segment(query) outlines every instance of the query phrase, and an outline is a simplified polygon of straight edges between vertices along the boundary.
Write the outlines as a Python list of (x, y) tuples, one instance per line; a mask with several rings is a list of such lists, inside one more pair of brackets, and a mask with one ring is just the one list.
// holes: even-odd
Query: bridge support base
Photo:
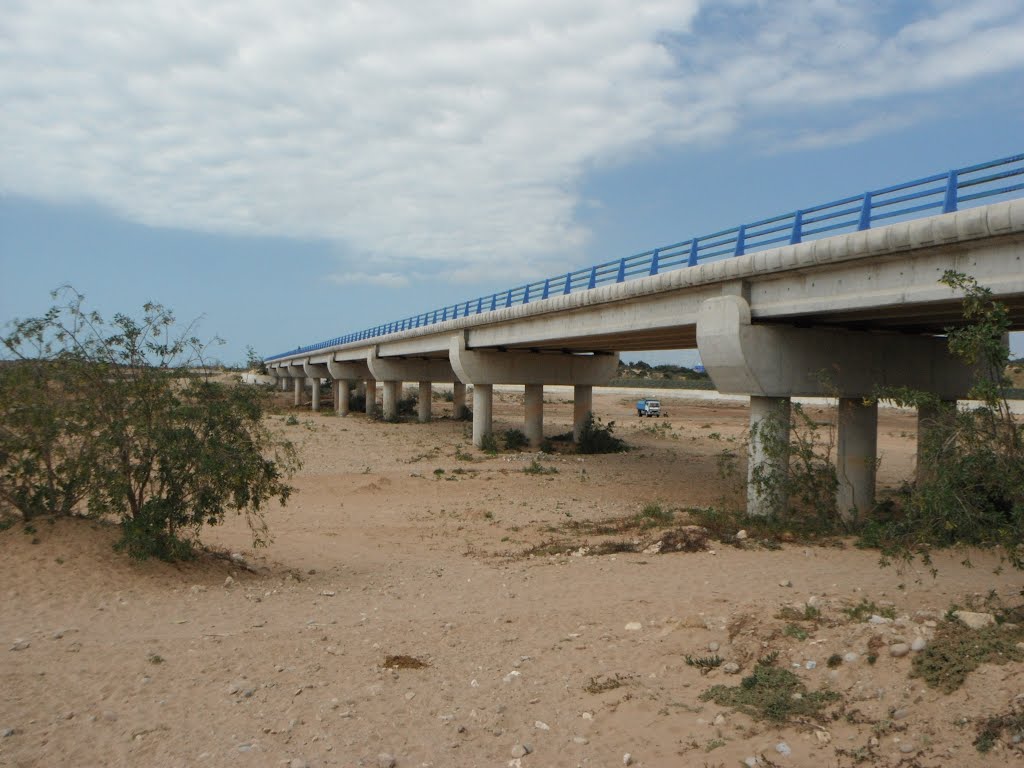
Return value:
[(838, 479), (837, 498), (837, 508), (841, 517), (848, 521), (860, 519), (869, 513), (874, 503), (877, 460), (877, 402), (865, 403), (864, 398), (850, 398), (840, 397), (838, 402), (836, 470)]
[(593, 406), (593, 385), (574, 385), (574, 405), (573, 436), (574, 442), (578, 443), (588, 418), (592, 414)]
[(311, 410), (315, 412), (320, 411), (320, 380), (317, 378), (310, 378), (308, 379), (311, 389)]
[(420, 381), (418, 385), (418, 421), (421, 423), (429, 422), (431, 418), (432, 404), (432, 383), (429, 381)]
[(333, 382), (334, 388), (334, 393), (336, 413), (340, 416), (347, 416), (350, 411), (351, 387), (349, 380), (336, 380)]
[(388, 421), (395, 421), (398, 417), (398, 403), (402, 382), (391, 380), (383, 381), (383, 393), (382, 414), (384, 419)]
[(364, 384), (365, 388), (365, 405), (364, 409), (367, 416), (374, 416), (376, 405), (376, 380), (372, 379), (367, 379)]
[(302, 392), (304, 379), (301, 377), (296, 377), (293, 379), (294, 399), (294, 405), (297, 407), (302, 404)]
[(482, 448), (485, 436), (492, 434), (492, 419), (493, 385), (489, 384), (475, 384), (473, 388), (473, 444), (478, 448)]
[(463, 382), (456, 381), (453, 385), (453, 418), (456, 420), (464, 419), (466, 415), (466, 386)]
[(787, 504), (786, 483), (789, 461), (789, 448), (791, 413), (791, 402), (789, 397), (767, 397), (754, 395), (750, 399), (747, 489), (747, 508), (750, 515), (769, 516), (782, 512)]

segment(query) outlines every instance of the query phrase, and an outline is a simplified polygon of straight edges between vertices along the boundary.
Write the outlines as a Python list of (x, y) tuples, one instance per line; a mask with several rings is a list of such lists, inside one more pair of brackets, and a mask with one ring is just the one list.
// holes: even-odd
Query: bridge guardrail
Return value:
[(728, 257), (738, 256), (784, 244), (793, 244), (934, 214), (952, 212), (982, 201), (988, 203), (1016, 196), (1024, 189), (1024, 153), (929, 176), (749, 223), (558, 275), (442, 307), (267, 357), (267, 362), (465, 317), (621, 282)]

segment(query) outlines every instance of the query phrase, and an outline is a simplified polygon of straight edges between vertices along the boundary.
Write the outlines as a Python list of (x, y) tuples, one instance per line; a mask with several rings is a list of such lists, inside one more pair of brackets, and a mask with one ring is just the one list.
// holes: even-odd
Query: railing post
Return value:
[(509, 289), (506, 296), (505, 307), (508, 308), (512, 306), (512, 289)]
[(596, 287), (597, 281), (597, 267), (596, 265), (592, 267), (589, 281), (588, 286), (588, 290)]
[(481, 314), (482, 312), (482, 297), (480, 297), (479, 299), (478, 297), (477, 305), (476, 314)]
[(741, 225), (738, 229), (736, 246), (734, 254), (736, 256), (744, 255), (745, 251), (745, 235), (746, 225)]
[(491, 311), (495, 311), (497, 307), (496, 293), (492, 295), (491, 308), (490, 306)]
[(794, 222), (790, 242), (790, 244), (798, 244), (802, 242), (802, 210), (797, 210), (794, 215)]
[(660, 253), (659, 249), (655, 249), (652, 253), (651, 264), (649, 275), (654, 276), (658, 274), (659, 268), (659, 263)]
[(441, 321), (444, 322), (448, 320), (447, 316), (448, 310), (447, 306), (443, 308)]
[(524, 289), (523, 304), (528, 304), (530, 299), (530, 286), (531, 285), (527, 284)]
[(542, 299), (546, 299), (549, 297), (550, 285), (550, 278), (546, 278), (543, 286), (542, 293)]
[(571, 293), (572, 276), (572, 272), (567, 272), (564, 286), (563, 295), (567, 295)]
[(943, 212), (948, 213), (958, 210), (958, 176), (956, 170), (951, 170), (948, 175), (947, 184), (944, 201)]
[(620, 261), (616, 281), (618, 283), (622, 283), (625, 279), (626, 260), (624, 256)]
[(871, 216), (872, 198), (870, 192), (865, 192), (858, 226), (858, 230), (865, 230), (870, 228), (871, 224)]
[(698, 238), (694, 238), (691, 242), (689, 255), (688, 262), (688, 266), (696, 266), (698, 259)]

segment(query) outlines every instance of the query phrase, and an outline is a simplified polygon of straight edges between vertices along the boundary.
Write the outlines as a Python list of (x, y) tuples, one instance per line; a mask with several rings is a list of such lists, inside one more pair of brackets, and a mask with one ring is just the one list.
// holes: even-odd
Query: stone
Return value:
[(717, 642), (713, 641), (708, 644), (707, 649), (711, 652), (717, 652), (721, 645)]
[(746, 540), (748, 538), (748, 534), (746, 530), (740, 530), (735, 534), (735, 538), (740, 541)]
[(892, 716), (893, 720), (903, 720), (909, 715), (909, 711), (905, 708), (901, 707), (893, 711)]
[(289, 764), (289, 768), (309, 768), (309, 765), (307, 761), (301, 758), (293, 758)]
[(908, 754), (915, 751), (915, 746), (911, 743), (905, 743), (900, 745), (900, 752), (904, 754)]
[(910, 651), (910, 646), (905, 643), (895, 643), (889, 647), (889, 652), (892, 657), (899, 658), (906, 656)]
[(396, 759), (388, 753), (379, 753), (377, 759), (378, 768), (395, 768), (396, 764)]
[(814, 735), (816, 742), (820, 745), (828, 745), (831, 741), (831, 734), (827, 731), (816, 730), (818, 731), (814, 731)]
[(223, 585), (225, 588), (229, 588), (233, 586), (235, 581), (230, 575), (226, 577)]
[(846, 663), (855, 663), (859, 659), (859, 655), (856, 653), (851, 651), (844, 654), (843, 657), (843, 661)]
[(12, 728), (5, 728), (0, 733), (0, 737), (5, 738), (11, 737), (15, 734), (15, 730)]
[(632, 765), (633, 761), (632, 755), (629, 753), (624, 753), (622, 761), (624, 766), (628, 766)]
[(511, 750), (511, 754), (513, 758), (520, 758), (526, 756), (529, 752), (528, 748), (522, 744), (515, 744)]
[(915, 652), (919, 652), (923, 650), (927, 647), (927, 640), (923, 636), (919, 636), (914, 638), (911, 644), (911, 650)]
[(573, 737), (572, 741), (576, 744), (581, 745), (585, 745), (589, 743), (589, 740), (585, 737), (577, 735)]
[(10, 649), (12, 651), (21, 651), (27, 649), (30, 645), (30, 641), (22, 638), (16, 638), (13, 644)]
[(776, 752), (784, 756), (789, 756), (791, 753), (791, 749), (789, 745), (785, 742), (779, 742), (775, 747)]
[(892, 619), (878, 615), (871, 615), (867, 621), (871, 624), (879, 625), (886, 624), (890, 624), (894, 621)]
[(546, 731), (550, 731), (550, 726), (542, 721), (537, 720), (534, 725), (536, 729)]
[(625, 630), (630, 631), (637, 631), (642, 629), (642, 624), (639, 622), (630, 622), (625, 625)]
[(720, 667), (724, 673), (729, 674), (737, 674), (740, 669), (738, 663), (734, 662), (727, 662)]
[(792, 587), (792, 581), (788, 579), (786, 579), (779, 582), (779, 586), (781, 587), (788, 588)]
[(952, 613), (961, 623), (970, 628), (976, 630), (991, 626), (996, 623), (994, 615), (989, 613), (982, 613), (958, 610)]
[(815, 609), (819, 609), (823, 606), (824, 602), (824, 598), (820, 596), (815, 595), (808, 598), (806, 605), (810, 608)]
[(713, 725), (717, 726), (721, 726), (725, 725), (726, 721), (725, 716), (721, 713), (716, 715), (713, 721)]
[(815, 669), (817, 665), (816, 661), (812, 660), (807, 660), (804, 665), (805, 669), (810, 670)]

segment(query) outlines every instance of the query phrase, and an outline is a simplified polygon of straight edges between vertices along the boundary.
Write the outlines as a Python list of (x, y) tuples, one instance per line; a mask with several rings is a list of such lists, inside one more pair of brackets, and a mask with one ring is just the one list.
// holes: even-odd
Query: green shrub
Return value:
[(528, 441), (525, 434), (520, 429), (509, 429), (504, 432), (503, 437), (506, 449), (516, 451), (528, 446)]
[(600, 454), (624, 452), (629, 448), (622, 439), (613, 436), (614, 422), (610, 422), (606, 425), (589, 412), (580, 432), (577, 449), (580, 454)]
[(498, 453), (499, 449), (496, 436), (491, 431), (482, 436), (481, 441), (480, 449), (489, 454), (493, 455)]

